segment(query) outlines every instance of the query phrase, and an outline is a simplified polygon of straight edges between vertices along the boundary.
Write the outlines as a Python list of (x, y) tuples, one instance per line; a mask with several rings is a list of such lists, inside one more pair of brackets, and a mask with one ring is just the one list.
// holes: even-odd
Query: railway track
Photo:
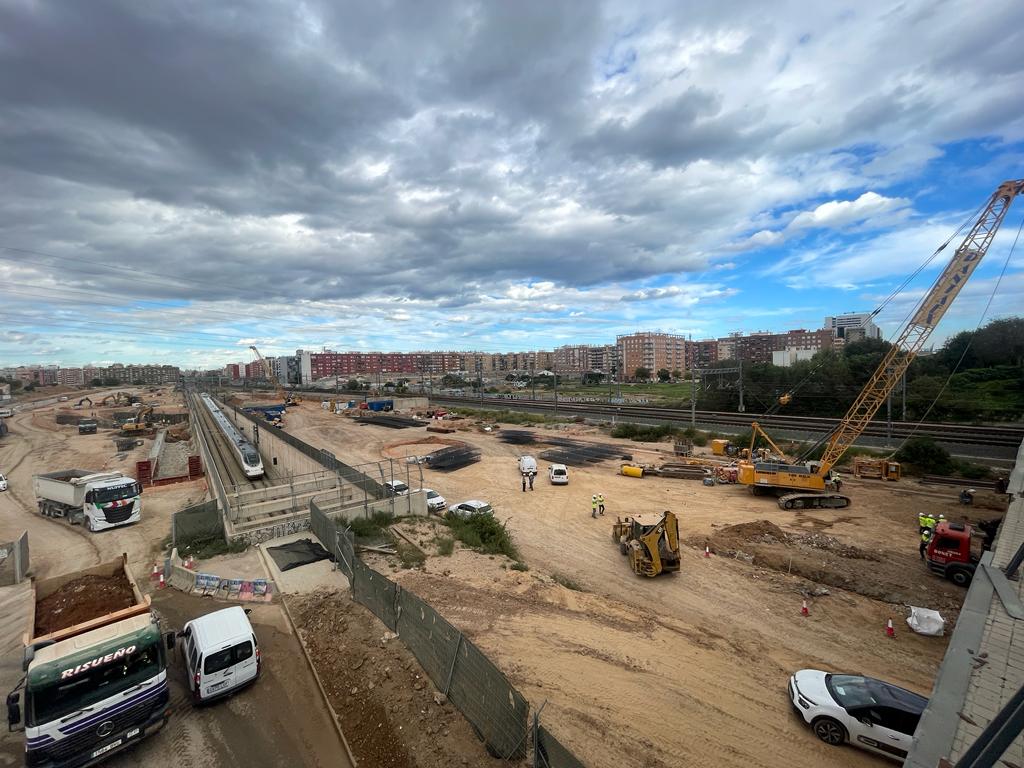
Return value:
[(235, 458), (227, 443), (227, 439), (203, 404), (193, 394), (193, 413), (198, 415), (199, 428), (203, 430), (221, 478), (227, 491), (236, 491), (270, 487), (274, 484), (267, 474), (258, 479), (247, 478)]
[[(941, 423), (918, 423), (893, 421), (890, 427), (886, 421), (875, 420), (864, 431), (864, 436), (902, 439), (911, 436), (929, 436), (944, 442), (1003, 447), (1018, 447), (1024, 440), (1024, 425), (1003, 426), (969, 425)], [(689, 426), (691, 422), (690, 410), (666, 408), (651, 405), (613, 404), (594, 402), (565, 402), (560, 400), (557, 405), (558, 412), (568, 415), (586, 415), (614, 418), (621, 420)], [(694, 414), (696, 423), (725, 426), (748, 427), (755, 419), (768, 431), (794, 431), (820, 435), (832, 431), (841, 420), (833, 418), (773, 415), (769, 416), (698, 410)], [(514, 399), (486, 397), (482, 398), (445, 396), (430, 398), (436, 404), (470, 407), (487, 407), (548, 413), (556, 410), (553, 400)]]

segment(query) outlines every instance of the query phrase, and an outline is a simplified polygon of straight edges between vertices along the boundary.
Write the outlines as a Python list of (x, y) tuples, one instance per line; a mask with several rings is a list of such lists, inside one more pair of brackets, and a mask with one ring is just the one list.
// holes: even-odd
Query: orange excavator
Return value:
[[(817, 508), (844, 508), (850, 505), (850, 498), (832, 490), (835, 486), (833, 467), (858, 438), (905, 373), (913, 360), (984, 257), (1014, 198), (1024, 191), (1024, 179), (1005, 181), (996, 190), (945, 268), (918, 305), (874, 373), (831, 435), (820, 460), (801, 463), (759, 462), (752, 457), (739, 462), (738, 482), (749, 486), (754, 494), (777, 494), (779, 506), (784, 509)], [(755, 436), (760, 429), (754, 424)]]

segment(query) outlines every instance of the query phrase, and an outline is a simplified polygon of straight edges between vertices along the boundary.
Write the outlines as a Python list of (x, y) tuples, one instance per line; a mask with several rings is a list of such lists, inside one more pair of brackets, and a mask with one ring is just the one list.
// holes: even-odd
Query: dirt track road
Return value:
[[(350, 764), (281, 607), (273, 604), (256, 606), (251, 617), (260, 641), (265, 664), (262, 679), (241, 694), (205, 708), (195, 709), (188, 699), (181, 664), (176, 662), (171, 669), (173, 715), (165, 730), (105, 764), (115, 768), (167, 766), (186, 768), (219, 768), (223, 766), (300, 766), (344, 768)], [(56, 427), (51, 407), (36, 411), (18, 414), (8, 422), (12, 432), (0, 442), (0, 469), (10, 479), (11, 491), (0, 494), (0, 540), (11, 540), (28, 529), (33, 576), (45, 578), (127, 554), (144, 590), (149, 588), (146, 575), (168, 530), (171, 513), (206, 494), (203, 481), (148, 489), (144, 492), (143, 520), (139, 524), (94, 534), (60, 520), (45, 519), (36, 512), (31, 475), (68, 467), (133, 469), (134, 455), (117, 461), (108, 434), (79, 436), (73, 427)], [(180, 628), (188, 619), (224, 606), (216, 602), (166, 590), (155, 594), (154, 605), (172, 628)], [(0, 731), (0, 767), (23, 764), (23, 741), (21, 733), (10, 734)], [(8, 642), (1, 651), (0, 666), (5, 684), (20, 675), (20, 646)], [(24, 621), (23, 617), (2, 615), (0, 621)]]

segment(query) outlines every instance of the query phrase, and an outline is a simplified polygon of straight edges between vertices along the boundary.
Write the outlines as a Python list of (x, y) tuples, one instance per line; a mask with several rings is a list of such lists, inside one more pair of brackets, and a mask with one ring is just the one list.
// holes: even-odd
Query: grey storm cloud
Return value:
[[(627, 3), (441, 1), (428, 3), (270, 2), (254, 3), (11, 0), (0, 7), (0, 244), (36, 252), (0, 252), (7, 279), (42, 291), (81, 290), (138, 299), (297, 303), (402, 296), (443, 308), (481, 305), (512, 284), (541, 280), (574, 287), (664, 279), (703, 271), (777, 207), (797, 207), (849, 189), (854, 199), (872, 182), (839, 153), (855, 141), (886, 149), (961, 139), (986, 115), (988, 136), (1020, 137), (1019, 71), (1007, 33), (997, 45), (1010, 56), (979, 55), (968, 45), (935, 46), (944, 28), (918, 4), (865, 18), (863, 34), (853, 35), (844, 12), (750, 5), (744, 12), (710, 6), (694, 10), (667, 3), (637, 12)], [(1021, 30), (1021, 8), (1010, 4), (963, 19), (957, 38), (977, 42), (999, 29)], [(970, 98), (946, 108), (940, 121), (922, 120), (922, 111), (969, 91)], [(630, 286), (624, 300), (638, 303), (674, 294)]]

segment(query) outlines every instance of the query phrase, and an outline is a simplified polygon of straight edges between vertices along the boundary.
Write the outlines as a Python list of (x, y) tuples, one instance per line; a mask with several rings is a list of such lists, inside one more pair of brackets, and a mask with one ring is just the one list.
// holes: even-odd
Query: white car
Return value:
[(551, 484), (566, 485), (569, 481), (567, 467), (563, 464), (551, 464), (549, 467), (549, 480)]
[(409, 486), (404, 481), (388, 481), (383, 484), (388, 496), (399, 496), (408, 494), (410, 490)]
[(493, 515), (493, 509), (490, 504), (479, 500), (469, 500), (449, 507), (447, 514), (451, 517), (468, 518), (474, 515)]
[(428, 488), (422, 488), (421, 490), (425, 492), (428, 511), (438, 513), (443, 512), (446, 508), (447, 504), (445, 498), (435, 491)]
[(858, 675), (834, 674), (805, 668), (796, 672), (789, 680), (789, 695), (795, 710), (821, 740), (835, 747), (847, 743), (901, 762), (906, 758), (921, 715), (928, 701), (925, 697), (879, 680)]
[(0, 491), (6, 491), (8, 488), (8, 482), (4, 475), (0, 474)]

